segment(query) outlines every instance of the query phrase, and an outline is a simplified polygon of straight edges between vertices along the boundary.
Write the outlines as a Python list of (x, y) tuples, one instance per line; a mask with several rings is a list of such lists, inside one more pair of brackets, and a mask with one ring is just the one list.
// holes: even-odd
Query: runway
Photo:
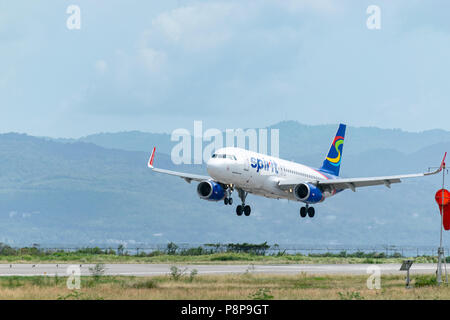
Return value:
[[(181, 270), (188, 274), (195, 269), (198, 274), (233, 274), (254, 273), (277, 274), (298, 274), (303, 272), (308, 274), (361, 275), (372, 273), (375, 266), (380, 268), (381, 275), (396, 274), (405, 274), (405, 271), (400, 271), (400, 264), (295, 264), (273, 265), (193, 265), (170, 264), (104, 264), (105, 270), (104, 275), (127, 276), (157, 276), (170, 274), (170, 268), (175, 265)], [(68, 264), (0, 264), (0, 276), (37, 276), (41, 275), (52, 276), (67, 276), (67, 271), (69, 266), (76, 266), (82, 276), (87, 276), (93, 274), (89, 269), (95, 265), (91, 264), (72, 265)], [(436, 264), (413, 264), (410, 270), (410, 274), (431, 274), (436, 272)]]

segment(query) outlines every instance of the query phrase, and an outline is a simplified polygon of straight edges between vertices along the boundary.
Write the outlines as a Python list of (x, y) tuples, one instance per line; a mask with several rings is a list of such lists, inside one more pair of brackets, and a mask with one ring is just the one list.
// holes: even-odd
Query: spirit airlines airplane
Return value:
[(212, 201), (224, 201), (224, 205), (232, 205), (233, 201), (231, 197), (233, 191), (237, 191), (241, 204), (236, 207), (236, 212), (239, 217), (243, 214), (249, 216), (251, 212), (251, 207), (245, 203), (248, 193), (278, 199), (287, 199), (301, 202), (306, 205), (300, 208), (300, 217), (314, 217), (315, 211), (311, 205), (319, 203), (332, 196), (346, 189), (354, 191), (358, 188), (379, 185), (384, 185), (390, 188), (392, 183), (399, 183), (402, 179), (427, 176), (440, 172), (445, 166), (445, 154), (440, 166), (436, 171), (424, 173), (401, 175), (359, 178), (339, 178), (346, 125), (340, 124), (328, 154), (321, 167), (316, 169), (300, 164), (234, 147), (223, 148), (216, 151), (207, 163), (208, 176), (185, 173), (156, 168), (153, 165), (156, 147), (154, 148), (148, 163), (148, 167), (157, 172), (180, 177), (189, 182), (198, 180), (197, 192), (201, 199)]

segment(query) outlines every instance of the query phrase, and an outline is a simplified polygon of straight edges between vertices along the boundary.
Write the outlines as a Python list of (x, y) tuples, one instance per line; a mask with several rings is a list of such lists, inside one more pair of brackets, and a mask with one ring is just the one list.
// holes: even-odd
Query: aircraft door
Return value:
[(244, 171), (249, 172), (250, 163), (250, 159), (248, 158), (246, 158), (244, 162)]
[(246, 186), (249, 185), (252, 177), (252, 172), (250, 169), (250, 159), (248, 158), (247, 157), (244, 161), (244, 169), (242, 177), (243, 179), (242, 183)]

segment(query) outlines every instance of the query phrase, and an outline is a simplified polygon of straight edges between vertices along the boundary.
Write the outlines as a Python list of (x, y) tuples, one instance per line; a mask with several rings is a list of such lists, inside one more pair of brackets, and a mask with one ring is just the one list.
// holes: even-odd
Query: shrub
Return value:
[(186, 272), (187, 268), (183, 269), (179, 268), (176, 266), (171, 266), (170, 271), (170, 275), (172, 279), (176, 281), (180, 279), (184, 274)]
[(91, 274), (94, 278), (95, 281), (98, 281), (100, 278), (105, 272), (105, 268), (104, 264), (98, 263), (93, 267), (90, 267), (89, 270)]
[(182, 250), (180, 253), (180, 255), (189, 256), (195, 256), (209, 254), (210, 252), (206, 250), (199, 246), (200, 247), (195, 248), (191, 248)]
[(175, 255), (178, 248), (178, 247), (175, 243), (171, 242), (167, 244), (166, 253), (169, 255)]
[(249, 298), (253, 300), (270, 300), (274, 298), (273, 294), (272, 296), (270, 290), (266, 288), (260, 288), (254, 293), (249, 295)]
[(133, 282), (126, 285), (126, 287), (138, 289), (150, 289), (157, 288), (157, 283), (153, 280), (147, 280), (143, 281)]
[(188, 281), (191, 282), (193, 281), (195, 276), (198, 274), (198, 270), (196, 269), (192, 269), (194, 270), (191, 270)]
[(9, 246), (5, 244), (1, 243), (0, 244), (0, 255), (8, 256), (13, 255), (17, 255), (17, 251)]
[(76, 254), (93, 254), (91, 255), (105, 254), (105, 252), (101, 249), (99, 247), (95, 247), (91, 248), (85, 247), (87, 248), (81, 248), (74, 252)]
[(435, 275), (419, 275), (415, 277), (415, 287), (436, 286), (434, 285), (437, 285), (437, 279)]
[(21, 278), (14, 276), (12, 276), (7, 278), (7, 281), (2, 281), (1, 283), (3, 287), (11, 288), (15, 288), (23, 286), (25, 284), (19, 279)]
[(341, 300), (362, 300), (364, 299), (359, 292), (348, 292), (344, 293), (342, 292), (338, 292), (338, 294)]
[(156, 251), (153, 251), (147, 254), (148, 257), (150, 257), (164, 255), (165, 253), (159, 250), (154, 250)]
[(220, 254), (215, 256), (214, 256), (209, 260), (214, 261), (226, 261), (241, 260), (245, 260), (243, 259), (237, 255), (229, 254)]
[(235, 244), (231, 243), (227, 245), (227, 250), (228, 252), (241, 253), (241, 252), (254, 254), (257, 255), (265, 255), (266, 251), (271, 247), (266, 243), (268, 242), (265, 242), (261, 244), (252, 244), (246, 243), (238, 244), (240, 243)]

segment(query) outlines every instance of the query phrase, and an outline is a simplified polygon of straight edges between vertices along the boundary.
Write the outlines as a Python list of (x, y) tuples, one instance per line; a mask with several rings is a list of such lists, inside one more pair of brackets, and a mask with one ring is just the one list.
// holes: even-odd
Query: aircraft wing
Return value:
[(156, 148), (154, 147), (151, 155), (148, 162), (148, 167), (152, 169), (152, 171), (156, 172), (170, 175), (177, 176), (184, 179), (186, 182), (190, 183), (192, 180), (197, 181), (202, 181), (212, 179), (211, 177), (207, 176), (193, 174), (180, 172), (169, 170), (164, 169), (154, 168), (153, 164)]
[(393, 183), (400, 183), (402, 179), (412, 178), (433, 175), (439, 173), (445, 166), (445, 158), (447, 153), (446, 152), (440, 166), (437, 170), (430, 172), (414, 174), (399, 175), (387, 176), (373, 177), (359, 178), (341, 178), (325, 180), (304, 181), (293, 181), (295, 179), (283, 180), (278, 183), (280, 189), (285, 190), (292, 189), (298, 184), (304, 182), (309, 182), (317, 186), (329, 186), (338, 190), (350, 189), (354, 192), (356, 188), (363, 187), (379, 185), (384, 185), (388, 187)]

